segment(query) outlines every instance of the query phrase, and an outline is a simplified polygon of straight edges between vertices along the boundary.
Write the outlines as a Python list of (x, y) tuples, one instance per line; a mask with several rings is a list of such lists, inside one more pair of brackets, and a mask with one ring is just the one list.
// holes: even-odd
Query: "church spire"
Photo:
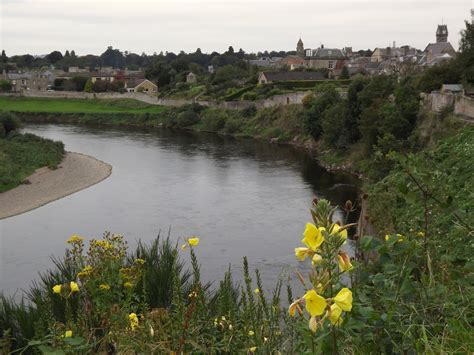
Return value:
[(304, 46), (303, 42), (301, 38), (299, 38), (299, 42), (298, 40), (296, 51), (297, 55), (302, 56), (304, 56)]

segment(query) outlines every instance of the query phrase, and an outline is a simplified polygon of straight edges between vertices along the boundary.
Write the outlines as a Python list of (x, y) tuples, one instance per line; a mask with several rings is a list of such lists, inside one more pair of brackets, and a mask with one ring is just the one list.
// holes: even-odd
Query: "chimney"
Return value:
[(321, 48), (324, 49), (324, 44), (321, 44)]
[(396, 41), (393, 41), (393, 48), (396, 48)]

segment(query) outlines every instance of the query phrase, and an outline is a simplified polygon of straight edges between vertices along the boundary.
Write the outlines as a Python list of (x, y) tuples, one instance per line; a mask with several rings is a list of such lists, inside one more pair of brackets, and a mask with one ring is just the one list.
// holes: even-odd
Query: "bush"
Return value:
[(6, 80), (0, 80), (0, 91), (3, 92), (7, 92), (12, 91), (13, 86), (12, 86), (11, 82), (10, 82)]
[(223, 129), (226, 124), (226, 122), (230, 117), (230, 113), (226, 111), (218, 109), (213, 109), (211, 108), (203, 111), (201, 118), (202, 128), (208, 131), (217, 132), (222, 129)]
[(9, 134), (9, 133), (20, 128), (21, 127), (21, 123), (17, 117), (13, 114), (8, 112), (0, 112), (0, 123), (3, 127), (4, 136), (10, 135)]
[(198, 123), (199, 121), (199, 115), (193, 111), (191, 110), (187, 110), (178, 114), (177, 119), (177, 125), (180, 127), (188, 127)]

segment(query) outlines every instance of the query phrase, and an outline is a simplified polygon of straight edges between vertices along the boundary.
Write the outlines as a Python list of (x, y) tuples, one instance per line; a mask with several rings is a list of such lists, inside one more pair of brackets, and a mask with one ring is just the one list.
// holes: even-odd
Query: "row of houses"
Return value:
[(123, 88), (128, 92), (141, 92), (149, 94), (155, 94), (158, 90), (158, 86), (145, 78), (143, 72), (135, 71), (117, 71), (119, 70), (93, 71), (73, 67), (66, 71), (51, 69), (27, 72), (9, 72), (3, 71), (0, 79), (11, 83), (13, 92), (20, 92), (30, 90), (40, 90), (38, 91), (54, 90), (56, 79), (69, 80), (78, 77), (86, 78), (94, 84), (99, 81), (103, 81), (108, 83), (112, 83), (118, 81), (123, 82)]
[(446, 25), (439, 25), (436, 31), (436, 42), (428, 44), (423, 51), (407, 45), (401, 47), (397, 47), (395, 41), (391, 47), (381, 47), (375, 48), (370, 56), (361, 56), (357, 53), (353, 53), (351, 47), (347, 47), (342, 49), (334, 48), (326, 48), (322, 45), (316, 49), (305, 48), (301, 38), (297, 42), (296, 55), (291, 55), (284, 58), (278, 57), (266, 57), (248, 61), (252, 65), (256, 65), (262, 68), (276, 69), (287, 68), (290, 70), (294, 70), (302, 68), (319, 69), (326, 69), (330, 71), (333, 76), (337, 77), (345, 65), (348, 69), (350, 74), (354, 75), (359, 73), (373, 75), (387, 73), (399, 72), (415, 66), (421, 68), (430, 67), (455, 58), (456, 54), (455, 50), (448, 40), (448, 30)]

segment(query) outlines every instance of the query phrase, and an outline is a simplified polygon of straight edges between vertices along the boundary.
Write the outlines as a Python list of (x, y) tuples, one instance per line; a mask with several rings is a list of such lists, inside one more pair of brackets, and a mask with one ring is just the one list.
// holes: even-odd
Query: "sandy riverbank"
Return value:
[(25, 185), (21, 185), (13, 189), (0, 194), (0, 220), (6, 218), (27, 212), (96, 184), (109, 177), (112, 171), (112, 166), (89, 156), (78, 153), (67, 152), (63, 160), (58, 169), (52, 170), (46, 167), (39, 169), (26, 179), (32, 184)]

